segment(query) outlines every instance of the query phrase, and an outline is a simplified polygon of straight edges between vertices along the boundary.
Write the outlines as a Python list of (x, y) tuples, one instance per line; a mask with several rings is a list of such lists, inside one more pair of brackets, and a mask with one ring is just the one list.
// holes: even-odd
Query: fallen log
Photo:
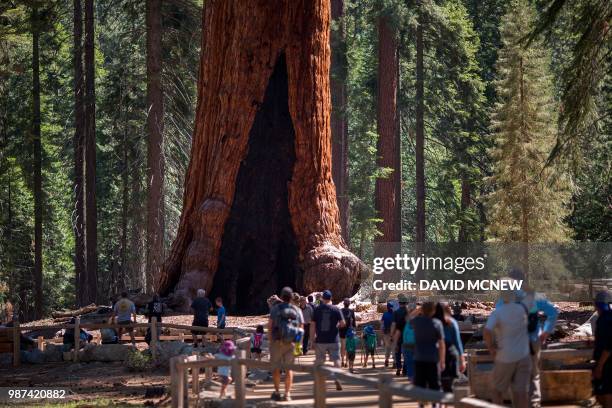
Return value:
[(52, 312), (51, 314), (53, 318), (75, 317), (84, 314), (96, 311), (98, 308), (98, 306), (92, 303), (92, 304), (85, 306), (75, 310), (69, 310)]

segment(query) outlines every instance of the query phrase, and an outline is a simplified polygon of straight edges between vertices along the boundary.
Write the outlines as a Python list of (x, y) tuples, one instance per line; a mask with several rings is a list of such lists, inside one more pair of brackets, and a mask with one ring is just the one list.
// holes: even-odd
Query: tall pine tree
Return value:
[(566, 240), (568, 233), (562, 219), (567, 215), (566, 203), (569, 198), (569, 180), (558, 168), (543, 165), (555, 143), (557, 132), (557, 121), (550, 70), (550, 56), (540, 43), (534, 42), (526, 49), (521, 41), (526, 29), (533, 25), (535, 18), (535, 9), (525, 0), (513, 0), (502, 20), (501, 30), (502, 44), (497, 65), (498, 80), (496, 89), (499, 101), (494, 110), (492, 120), (495, 142), (491, 155), (494, 162), (493, 175), (490, 180), (494, 189), (488, 198), (490, 224), (488, 230), (492, 240), (503, 242), (519, 242), (523, 244), (522, 266), (528, 273), (528, 245), (537, 242), (556, 242)]

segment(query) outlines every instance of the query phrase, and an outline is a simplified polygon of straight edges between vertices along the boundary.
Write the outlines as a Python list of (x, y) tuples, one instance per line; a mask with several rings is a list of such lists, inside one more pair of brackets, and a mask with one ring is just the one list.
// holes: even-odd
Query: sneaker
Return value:
[(354, 372), (353, 368), (349, 368), (349, 372), (351, 373), (355, 373)]
[(334, 381), (336, 386), (336, 390), (338, 391), (342, 391), (343, 388), (342, 387), (339, 381), (337, 379), (335, 380)]
[(385, 368), (387, 368), (389, 363), (389, 361), (390, 360), (386, 359), (384, 365)]
[(287, 393), (282, 397), (281, 401), (291, 401), (292, 399), (289, 393)]
[(272, 393), (270, 398), (274, 401), (281, 401), (281, 396), (279, 392), (276, 391)]

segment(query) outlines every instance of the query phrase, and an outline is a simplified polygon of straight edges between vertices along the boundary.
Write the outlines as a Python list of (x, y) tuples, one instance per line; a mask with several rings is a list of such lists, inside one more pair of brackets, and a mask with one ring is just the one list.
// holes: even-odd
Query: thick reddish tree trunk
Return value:
[(83, 288), (86, 284), (85, 227), (84, 222), (85, 218), (84, 177), (84, 104), (83, 48), (82, 44), (83, 32), (83, 9), (81, 0), (73, 0), (73, 23), (74, 45), (73, 54), (74, 76), (74, 119), (75, 131), (73, 140), (74, 150), (74, 183), (75, 205), (73, 227), (75, 238), (75, 278), (76, 300), (77, 306), (83, 306), (87, 304), (83, 296)]
[(344, 10), (344, 0), (331, 0), (331, 17), (335, 24), (335, 29), (331, 31), (331, 73), (330, 77), (332, 106), (331, 119), (332, 149), (332, 174), (336, 189), (342, 235), (346, 243), (349, 244), (349, 198), (348, 185), (349, 179), (348, 156), (348, 121), (346, 116), (347, 94), (346, 84), (347, 66), (345, 33), (343, 20)]
[(377, 178), (375, 188), (375, 206), (378, 215), (382, 220), (379, 226), (380, 235), (376, 237), (378, 255), (384, 256), (396, 251), (397, 243), (401, 242), (401, 172), (397, 101), (397, 92), (399, 81), (398, 41), (397, 34), (393, 28), (388, 17), (383, 15), (378, 18), (378, 74), (377, 123), (378, 131), (377, 154), (377, 166), (391, 170), (387, 177)]
[(330, 288), (336, 298), (350, 295), (356, 291), (363, 265), (346, 247), (341, 235), (335, 190), (331, 175), (329, 7), (329, 0), (298, 0), (241, 2), (213, 0), (205, 4), (198, 102), (191, 157), (186, 180), (184, 202), (178, 233), (157, 287), (164, 294), (172, 291), (186, 304), (199, 287), (225, 297), (231, 309), (242, 311), (264, 310), (266, 297), (277, 292), (282, 285), (291, 285), (302, 293)]
[(164, 259), (164, 201), (163, 194), (164, 172), (163, 137), (163, 96), (161, 79), (162, 75), (162, 29), (161, 0), (147, 0), (146, 5), (147, 93), (147, 106), (148, 110), (147, 123), (148, 140), (147, 145), (147, 182), (148, 186), (147, 195), (147, 277), (146, 287), (149, 292), (154, 288), (154, 277), (158, 275)]
[(87, 304), (97, 302), (97, 211), (96, 186), (96, 134), (95, 111), (95, 56), (94, 33), (94, 0), (85, 0), (85, 36), (84, 41), (85, 101), (85, 146), (85, 223), (86, 232), (85, 234), (87, 278), (85, 287), (79, 289), (83, 292), (83, 301)]

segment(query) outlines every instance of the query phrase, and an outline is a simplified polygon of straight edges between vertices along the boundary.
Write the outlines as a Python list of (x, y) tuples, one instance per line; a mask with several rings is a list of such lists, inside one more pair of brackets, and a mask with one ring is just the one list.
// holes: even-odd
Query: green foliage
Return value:
[(569, 180), (562, 170), (553, 166), (544, 167), (547, 156), (554, 145), (557, 132), (556, 119), (556, 105), (552, 97), (553, 91), (550, 69), (550, 57), (540, 42), (532, 42), (528, 48), (521, 46), (521, 40), (525, 27), (531, 27), (535, 18), (535, 10), (524, 0), (514, 0), (502, 20), (501, 30), (503, 46), (499, 52), (497, 92), (500, 100), (493, 113), (492, 123), (495, 134), (495, 146), (490, 152), (494, 161), (493, 176), (489, 179), (495, 190), (488, 195), (489, 223), (488, 229), (491, 239), (504, 242), (556, 242), (566, 240), (569, 232), (563, 222), (569, 198)]

